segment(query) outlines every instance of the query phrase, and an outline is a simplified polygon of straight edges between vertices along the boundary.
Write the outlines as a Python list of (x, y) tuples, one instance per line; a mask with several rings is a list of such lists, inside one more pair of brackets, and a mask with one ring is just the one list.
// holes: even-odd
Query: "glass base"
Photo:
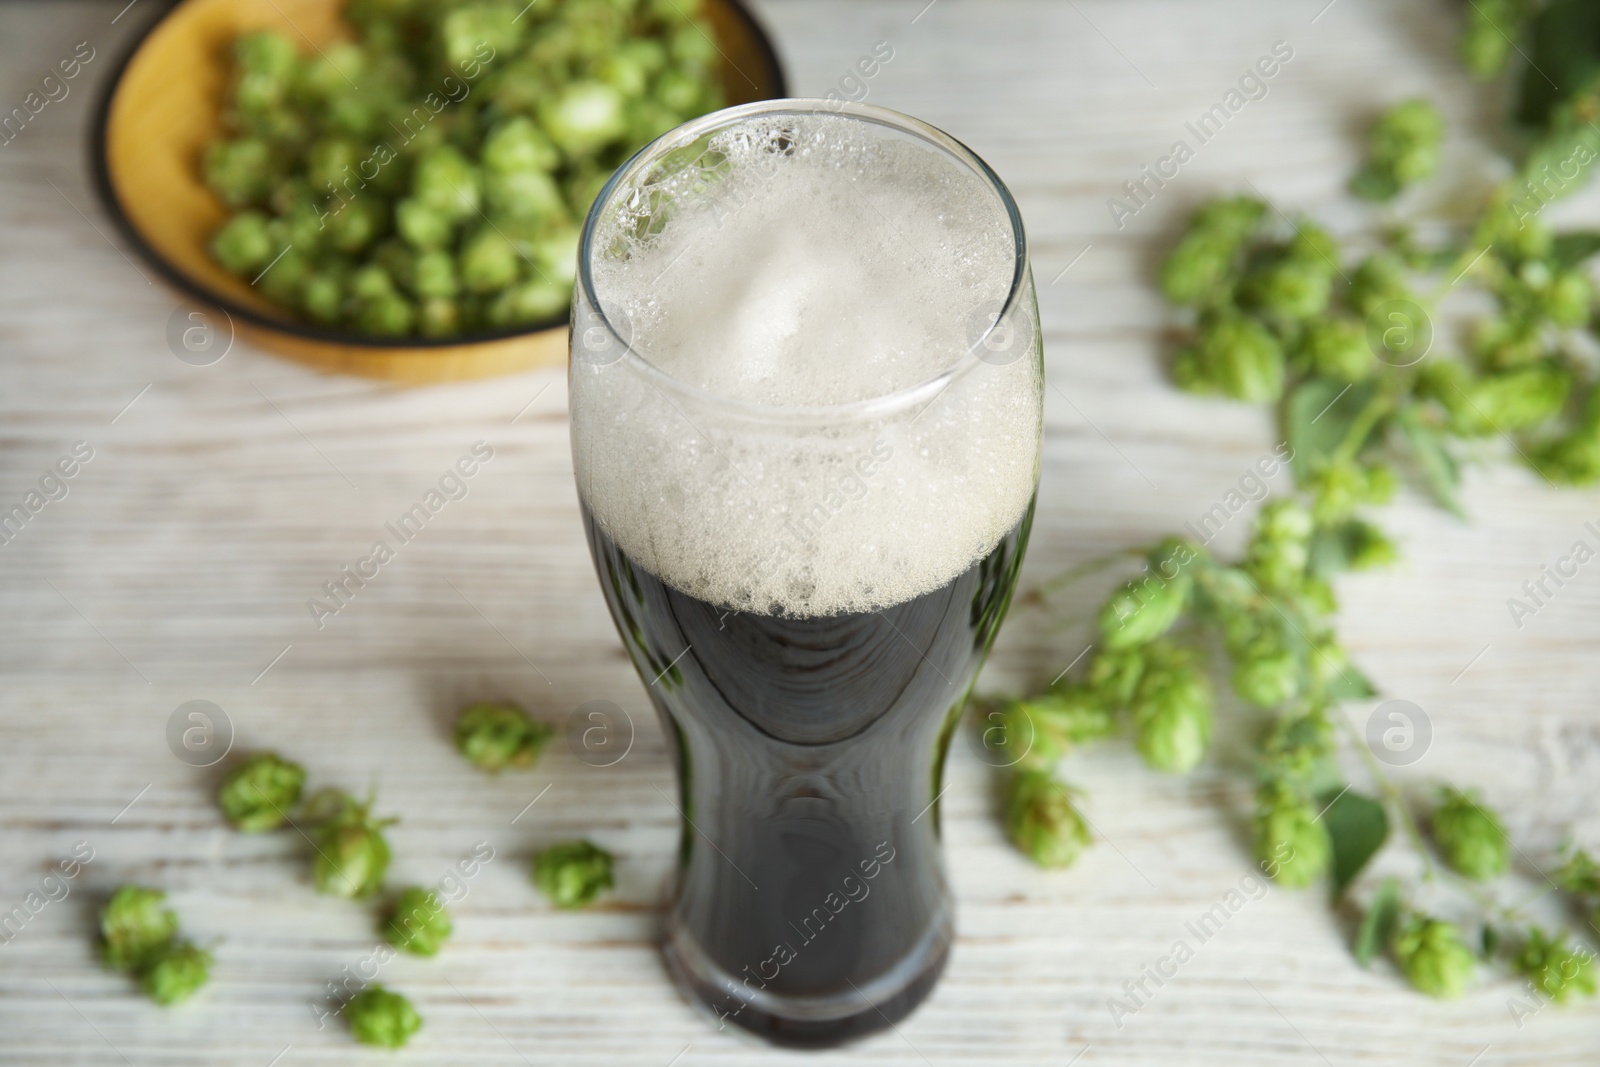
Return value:
[(663, 947), (666, 966), (682, 994), (720, 1029), (733, 1025), (772, 1045), (798, 1049), (824, 1049), (852, 1042), (892, 1027), (911, 1014), (934, 988), (948, 961), (953, 935), (953, 924), (948, 916), (936, 924), (892, 971), (860, 985), (844, 977), (845, 989), (836, 995), (784, 996), (766, 992), (734, 977), (712, 961), (670, 912)]

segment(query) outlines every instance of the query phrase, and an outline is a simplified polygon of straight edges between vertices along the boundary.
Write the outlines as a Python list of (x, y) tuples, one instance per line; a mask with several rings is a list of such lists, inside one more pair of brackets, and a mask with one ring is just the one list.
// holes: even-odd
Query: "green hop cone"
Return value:
[(1236, 567), (1218, 567), (1207, 568), (1197, 573), (1196, 580), (1204, 605), (1219, 614), (1225, 624), (1251, 618), (1259, 605), (1260, 596), (1254, 584), (1247, 575)]
[(1411, 300), (1412, 296), (1406, 280), (1405, 266), (1400, 257), (1390, 252), (1377, 252), (1362, 261), (1351, 276), (1348, 294), (1349, 301), (1365, 318), (1372, 315), (1382, 304), (1395, 300)]
[(255, 137), (245, 137), (234, 140), (214, 141), (206, 150), (203, 161), (204, 177), (209, 187), (229, 206), (237, 208), (264, 201), (273, 189), (272, 149), (266, 141)]
[(1213, 725), (1211, 689), (1204, 672), (1194, 665), (1188, 656), (1165, 650), (1159, 660), (1148, 667), (1140, 681), (1131, 707), (1136, 747), (1150, 767), (1169, 773), (1185, 773), (1199, 763), (1210, 741)]
[(1573, 995), (1593, 996), (1597, 990), (1594, 952), (1586, 946), (1570, 946), (1564, 933), (1552, 939), (1536, 928), (1530, 931), (1528, 938), (1514, 960), (1516, 969), (1527, 978), (1540, 993), (1558, 1003), (1563, 1003)]
[(1047, 868), (1063, 868), (1071, 865), (1092, 840), (1086, 822), (1073, 804), (1066, 788), (1047, 772), (1038, 770), (1019, 770), (1011, 779), (1006, 807), (1005, 829), (1012, 843), (1038, 865)]
[(1416, 392), (1419, 397), (1436, 401), (1449, 414), (1463, 403), (1462, 398), (1473, 383), (1475, 376), (1471, 367), (1462, 361), (1450, 359), (1438, 359), (1430, 361), (1422, 367), (1416, 383)]
[(625, 133), (626, 125), (622, 96), (613, 88), (600, 82), (581, 81), (568, 84), (557, 93), (541, 101), (539, 114), (543, 128), (555, 145), (570, 155), (585, 155), (593, 152)]
[(1383, 166), (1369, 160), (1360, 167), (1352, 176), (1349, 183), (1349, 189), (1355, 195), (1363, 199), (1374, 201), (1386, 201), (1395, 198), (1401, 190), (1402, 186), (1392, 166)]
[[(1513, 263), (1548, 258), (1555, 236), (1547, 224), (1530, 216), (1528, 209), (1521, 199), (1521, 192), (1514, 185), (1506, 185), (1496, 192), (1475, 230), (1470, 249), (1463, 255), (1469, 261), (1484, 247), (1492, 247), (1499, 257)], [(1493, 264), (1480, 262), (1477, 269), (1486, 272), (1494, 270)]]
[(387, 1048), (401, 1048), (422, 1026), (421, 1017), (408, 999), (380, 985), (373, 985), (356, 994), (343, 1009), (353, 1037), (362, 1044)]
[(513, 173), (534, 170), (551, 173), (561, 164), (560, 153), (533, 121), (521, 115), (500, 120), (489, 132), (482, 147), (481, 158), (486, 168), (497, 173)]
[(994, 715), (984, 717), (985, 729), (983, 740), (985, 747), (1005, 765), (1015, 765), (1025, 760), (1031, 765), (1048, 767), (1078, 744), (1108, 736), (1115, 725), (1112, 713), (1092, 687), (1070, 684), (1060, 685), (1032, 699), (1007, 701)]
[(1387, 503), (1396, 491), (1398, 480), (1393, 469), (1382, 462), (1364, 466), (1354, 460), (1335, 460), (1323, 466), (1307, 480), (1306, 487), (1314, 496), (1311, 513), (1314, 523), (1321, 525), (1333, 524), (1346, 518), (1361, 505)]
[(1600, 428), (1582, 427), (1545, 444), (1533, 453), (1533, 465), (1546, 480), (1557, 485), (1588, 485), (1600, 480)]
[(1532, 458), (1533, 465), (1548, 480), (1554, 484), (1586, 485), (1600, 479), (1600, 389), (1591, 389), (1585, 399), (1580, 419), (1570, 431), (1537, 447)]
[(1313, 524), (1310, 516), (1301, 505), (1290, 499), (1278, 499), (1270, 502), (1262, 509), (1255, 528), (1256, 537), (1274, 541), (1303, 542), (1309, 540)]
[(1138, 647), (1120, 650), (1100, 652), (1091, 662), (1088, 674), (1088, 684), (1102, 702), (1112, 711), (1126, 708), (1131, 703), (1145, 666), (1145, 657)]
[(1178, 385), (1189, 391), (1199, 393), (1218, 393), (1251, 403), (1272, 403), (1281, 397), (1285, 379), (1284, 354), (1277, 340), (1267, 328), (1252, 318), (1230, 311), (1220, 313), (1203, 322), (1195, 342), (1177, 353), (1173, 370)]
[(430, 250), (419, 253), (415, 258), (410, 284), (420, 297), (442, 300), (451, 299), (458, 295), (459, 288), (454, 260), (449, 254), (439, 250)]
[(1327, 870), (1331, 856), (1331, 844), (1325, 829), (1318, 820), (1318, 811), (1306, 797), (1282, 784), (1273, 782), (1264, 785), (1258, 790), (1255, 823), (1255, 842), (1256, 858), (1270, 877), (1285, 886), (1298, 888), (1309, 885)]
[(1505, 67), (1528, 12), (1527, 0), (1474, 0), (1464, 11), (1466, 21), (1460, 40), (1460, 50), (1463, 63), (1475, 77), (1486, 80), (1496, 75)]
[(1276, 639), (1263, 638), (1246, 647), (1236, 661), (1232, 677), (1233, 686), (1242, 698), (1257, 707), (1273, 708), (1295, 697), (1301, 689), (1302, 667), (1296, 656)]
[(1192, 568), (1199, 561), (1209, 560), (1208, 552), (1199, 543), (1182, 537), (1169, 536), (1164, 538), (1153, 547), (1147, 556), (1148, 564), (1163, 576), (1169, 576), (1185, 568)]
[(327, 241), (337, 252), (356, 253), (367, 247), (381, 234), (389, 229), (390, 215), (387, 206), (372, 200), (355, 200), (343, 209), (330, 215), (325, 222)]
[(414, 323), (414, 313), (412, 305), (403, 297), (393, 292), (368, 299), (361, 302), (356, 315), (356, 323), (363, 332), (379, 336), (403, 336), (409, 333)]
[[(1236, 605), (1230, 605), (1218, 613), (1224, 640), (1224, 645), (1230, 656), (1237, 658), (1243, 656), (1250, 647), (1276, 625), (1275, 613), (1270, 616), (1261, 610), (1259, 606), (1250, 602), (1242, 602)], [(1253, 582), (1241, 572), (1237, 572), (1246, 585), (1253, 586)], [(1254, 599), (1259, 599), (1252, 588), (1250, 595)], [(1266, 611), (1272, 610), (1269, 606)]]
[[(373, 820), (370, 815), (370, 802), (364, 804), (337, 790), (323, 790), (308, 803), (308, 810), (318, 823), (312, 833), (314, 849), (313, 880), (318, 892), (339, 897), (363, 899), (373, 896), (380, 888), (390, 860), (390, 849), (381, 830), (395, 820)], [(326, 818), (315, 819), (325, 812)]]
[(1529, 259), (1518, 264), (1514, 272), (1509, 272), (1498, 278), (1499, 295), (1505, 310), (1520, 317), (1523, 313), (1537, 309), (1538, 313), (1543, 314), (1543, 304), (1554, 279), (1552, 264), (1541, 259)]
[(454, 726), (454, 738), (457, 749), (469, 762), (486, 771), (497, 772), (507, 767), (527, 767), (534, 763), (551, 732), (547, 726), (533, 722), (521, 708), (513, 704), (482, 702), (468, 706), (461, 712)]
[[(1492, 316), (1480, 320), (1474, 325), (1471, 336), (1471, 348), (1481, 367), (1491, 370), (1515, 369), (1539, 361), (1545, 355), (1545, 340), (1538, 317), (1530, 312), (1507, 317)], [(1453, 379), (1441, 379), (1437, 384), (1463, 386), (1471, 384), (1471, 376), (1460, 377)]]
[(1337, 273), (1340, 256), (1340, 249), (1335, 239), (1323, 228), (1309, 221), (1303, 221), (1297, 225), (1295, 234), (1289, 241), (1284, 253), (1289, 260), (1311, 265), (1317, 265), (1331, 274)]
[(1451, 418), (1451, 428), (1464, 436), (1481, 435), (1533, 427), (1556, 415), (1564, 406), (1572, 385), (1571, 374), (1554, 360), (1544, 360), (1532, 365), (1481, 377), (1471, 383), (1463, 393), (1456, 393), (1454, 407), (1449, 399), (1443, 399)]
[(1351, 180), (1352, 191), (1365, 198), (1375, 200), (1390, 200), (1405, 186), (1431, 176), (1437, 170), (1440, 146), (1445, 130), (1443, 118), (1432, 103), (1424, 99), (1414, 99), (1402, 102), (1385, 111), (1369, 129), (1367, 140), (1367, 161)]
[(522, 261), (515, 246), (501, 231), (491, 226), (485, 225), (472, 234), (462, 245), (459, 262), (461, 283), (471, 292), (492, 293), (501, 291), (517, 280), (522, 266)]
[(1394, 468), (1385, 462), (1373, 462), (1364, 467), (1365, 485), (1362, 502), (1368, 504), (1385, 504), (1392, 500), (1399, 486), (1399, 477)]
[(311, 259), (297, 249), (288, 249), (260, 278), (257, 284), (260, 291), (270, 299), (288, 306), (298, 306), (304, 286), (311, 275)]
[(307, 798), (301, 811), (301, 819), (304, 824), (314, 826), (340, 820), (358, 817), (362, 807), (359, 801), (344, 791), (332, 787), (320, 789)]
[(1362, 521), (1356, 521), (1349, 526), (1349, 563), (1352, 570), (1365, 570), (1390, 566), (1398, 560), (1399, 552), (1394, 542), (1375, 525)]
[(1259, 514), (1245, 554), (1245, 569), (1268, 591), (1288, 592), (1297, 589), (1304, 579), (1309, 556), (1309, 543), (1313, 527), (1312, 514), (1292, 499), (1280, 498), (1268, 502)]
[(1413, 914), (1397, 927), (1390, 944), (1396, 960), (1408, 981), (1421, 992), (1439, 999), (1457, 998), (1464, 992), (1477, 967), (1478, 957), (1462, 938), (1455, 924)]
[(1254, 197), (1217, 198), (1206, 202), (1196, 211), (1191, 224), (1193, 228), (1240, 241), (1248, 238), (1266, 214), (1267, 206), (1265, 202)]
[(1580, 327), (1588, 323), (1594, 298), (1594, 288), (1586, 275), (1577, 270), (1569, 270), (1556, 275), (1543, 295), (1542, 308), (1548, 318), (1558, 326), (1571, 328)]
[(288, 820), (288, 814), (299, 802), (306, 775), (301, 765), (284, 760), (274, 753), (267, 752), (253, 755), (231, 770), (219, 788), (217, 799), (225, 817), (234, 828), (249, 833), (269, 831), (281, 826)]
[(1042, 734), (1030, 711), (1031, 700), (1007, 699), (997, 704), (975, 701), (972, 705), (975, 721), (980, 732), (980, 742), (985, 752), (985, 761), (997, 766), (1014, 766), (1026, 760), (1030, 765), (1048, 765), (1064, 755), (1065, 750), (1053, 738)]
[(1565, 859), (1562, 866), (1553, 876), (1553, 881), (1564, 891), (1585, 898), (1600, 898), (1600, 864), (1582, 849), (1574, 849)]
[(533, 862), (532, 875), (535, 884), (557, 907), (573, 909), (590, 904), (604, 891), (613, 886), (613, 858), (610, 853), (587, 841), (580, 840), (553, 845), (536, 855)]
[(1309, 619), (1322, 619), (1337, 613), (1337, 601), (1331, 584), (1324, 579), (1307, 576), (1300, 587), (1291, 598)]
[(1208, 232), (1195, 230), (1186, 235), (1169, 255), (1163, 266), (1160, 281), (1163, 292), (1172, 303), (1182, 306), (1199, 306), (1219, 299), (1234, 268), (1238, 243)]
[(1236, 266), (1237, 253), (1263, 216), (1266, 207), (1261, 201), (1248, 198), (1215, 199), (1202, 206), (1192, 218), (1189, 230), (1167, 259), (1161, 272), (1161, 286), (1168, 299), (1182, 306), (1196, 306), (1219, 301), (1226, 293)]
[(1324, 318), (1308, 322), (1300, 340), (1300, 351), (1313, 373), (1344, 382), (1356, 382), (1368, 377), (1376, 366), (1375, 356), (1368, 342), (1366, 328), (1361, 321), (1345, 318)]
[(213, 958), (210, 953), (188, 942), (170, 941), (161, 949), (140, 969), (139, 978), (141, 989), (155, 1002), (162, 1005), (170, 1005), (189, 998), (207, 983)]
[(1431, 824), (1433, 838), (1448, 865), (1457, 872), (1474, 880), (1483, 881), (1507, 872), (1510, 864), (1510, 842), (1500, 821), (1494, 813), (1477, 802), (1472, 795), (1446, 787), (1441, 804), (1433, 812)]
[(134, 885), (123, 885), (116, 890), (100, 914), (102, 958), (108, 968), (136, 972), (161, 953), (176, 936), (178, 925), (177, 914), (163, 905), (167, 895), (160, 890)]
[(1112, 712), (1094, 689), (1084, 685), (1064, 684), (1053, 688), (1037, 698), (1024, 703), (1039, 732), (1059, 739), (1063, 749), (1108, 736), (1114, 727)]
[[(1304, 782), (1310, 779), (1318, 763), (1333, 752), (1333, 730), (1323, 711), (1315, 710), (1299, 715), (1283, 716), (1276, 719), (1262, 744), (1262, 751), (1266, 768), (1279, 778)], [(1275, 839), (1270, 847), (1278, 847)]]
[(255, 211), (245, 211), (232, 217), (213, 237), (211, 248), (213, 257), (226, 269), (236, 274), (244, 274), (268, 265), (278, 250), (277, 244), (269, 229), (267, 216)]
[(1277, 319), (1291, 321), (1309, 320), (1323, 313), (1329, 303), (1339, 258), (1336, 249), (1322, 232), (1307, 225), (1280, 256), (1255, 268), (1241, 283), (1241, 295), (1249, 306)]
[(1312, 517), (1316, 524), (1329, 524), (1347, 517), (1364, 501), (1367, 483), (1365, 471), (1353, 460), (1330, 462), (1311, 476), (1306, 487), (1313, 494)]
[(1102, 606), (1098, 620), (1103, 646), (1112, 650), (1120, 650), (1143, 645), (1166, 632), (1183, 612), (1193, 584), (1187, 572), (1179, 570), (1173, 578), (1165, 579), (1154, 573), (1129, 581)]
[(457, 224), (451, 216), (418, 197), (400, 200), (394, 207), (395, 226), (402, 238), (417, 249), (438, 249), (449, 243)]
[(459, 222), (476, 215), (481, 199), (480, 174), (458, 149), (446, 145), (429, 150), (418, 160), (411, 179), (411, 192), (414, 198), (452, 222)]
[(454, 926), (437, 892), (421, 887), (409, 887), (398, 895), (389, 910), (379, 932), (390, 944), (412, 954), (433, 957), (452, 932)]
[(368, 898), (375, 894), (381, 886), (390, 857), (388, 845), (379, 828), (362, 822), (329, 826), (319, 832), (317, 843), (318, 854), (314, 864), (314, 881), (320, 893), (348, 898)]
[(460, 309), (454, 300), (443, 298), (426, 298), (419, 306), (418, 329), (425, 337), (441, 337), (451, 335), (459, 330), (462, 322)]

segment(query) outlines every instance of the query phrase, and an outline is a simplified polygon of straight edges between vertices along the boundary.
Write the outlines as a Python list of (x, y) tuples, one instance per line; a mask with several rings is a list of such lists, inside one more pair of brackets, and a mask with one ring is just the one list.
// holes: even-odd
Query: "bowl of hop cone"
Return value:
[(781, 70), (766, 35), (735, 0), (182, 0), (136, 43), (103, 99), (93, 148), (98, 190), (125, 239), (192, 303), (221, 313), (233, 331), (263, 348), (324, 369), (407, 382), (443, 381), (513, 372), (564, 360), (579, 232), (588, 207), (615, 168), (654, 138), (693, 117), (724, 106), (785, 94)]

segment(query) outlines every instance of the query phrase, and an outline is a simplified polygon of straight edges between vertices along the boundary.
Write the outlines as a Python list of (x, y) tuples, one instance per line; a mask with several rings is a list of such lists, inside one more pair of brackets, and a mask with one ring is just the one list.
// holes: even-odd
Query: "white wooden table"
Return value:
[[(621, 1064), (653, 1067), (799, 1062), (709, 1029), (667, 983), (652, 940), (677, 826), (662, 739), (597, 593), (572, 490), (561, 372), (417, 390), (316, 374), (241, 346), (207, 369), (175, 360), (163, 338), (176, 299), (117, 247), (85, 177), (85, 136), (95, 92), (146, 11), (112, 2), (0, 6), (0, 106), (9, 110), (80, 40), (97, 52), (83, 75), (0, 154), (0, 503), (8, 508), (80, 439), (95, 456), (0, 556), (0, 909), (17, 904), (78, 840), (95, 851), (66, 900), (46, 906), (0, 952), (0, 1064)], [(1484, 154), (1461, 133), (1480, 104), (1454, 62), (1454, 4), (1354, 0), (1186, 1), (768, 0), (760, 4), (798, 93), (821, 95), (880, 39), (895, 48), (868, 99), (922, 116), (973, 145), (1012, 186), (1029, 225), (1051, 380), (1041, 505), (1024, 584), (1106, 550), (1151, 539), (1208, 509), (1275, 442), (1262, 412), (1176, 393), (1161, 371), (1166, 314), (1147, 279), (1178, 222), (1199, 198), (1253, 185), (1283, 205), (1354, 221), (1341, 193), (1364, 116), (1404, 94), (1430, 93), (1455, 120), (1451, 167), (1475, 174)], [(1102, 841), (1068, 873), (1035, 871), (1002, 841), (988, 774), (964, 743), (955, 749), (944, 826), (961, 912), (954, 961), (933, 999), (899, 1030), (816, 1063), (1121, 1064), (1591, 1064), (1600, 1045), (1600, 1005), (1548, 1009), (1516, 1026), (1501, 982), (1444, 1006), (1406, 992), (1387, 965), (1359, 971), (1320, 894), (1275, 890), (1243, 911), (1119, 1030), (1106, 1004), (1248, 871), (1246, 726), (1232, 715), (1207, 768), (1183, 780), (1153, 775), (1118, 745), (1069, 760)], [(1341, 584), (1348, 645), (1388, 695), (1416, 701), (1433, 719), (1433, 748), (1400, 778), (1417, 789), (1442, 778), (1481, 785), (1539, 866), (1575, 828), (1593, 844), (1600, 773), (1600, 574), (1585, 572), (1519, 632), (1503, 603), (1600, 517), (1600, 493), (1553, 491), (1500, 464), (1469, 476), (1465, 525), (1407, 496), (1386, 517), (1406, 542), (1402, 568)], [(381, 812), (396, 814), (394, 881), (431, 881), (480, 840), (497, 851), (456, 910), (457, 935), (438, 959), (389, 963), (381, 977), (418, 1003), (427, 1026), (407, 1050), (386, 1058), (314, 1018), (324, 984), (372, 952), (370, 909), (315, 896), (294, 834), (247, 838), (225, 830), (211, 800), (216, 771), (189, 768), (166, 745), (168, 716), (191, 698), (224, 707), (243, 747), (275, 747), (306, 763), (315, 782), (379, 788)], [(213, 985), (190, 1005), (161, 1011), (97, 965), (90, 934), (97, 895), (128, 879), (166, 886), (190, 936), (218, 941)], [(556, 722), (586, 699), (614, 700), (639, 724), (633, 752), (614, 768), (587, 767), (556, 742), (533, 771), (486, 780), (452, 753), (445, 726), (462, 701), (513, 696)], [(480, 438), (496, 452), (473, 486), (320, 632), (304, 602)], [(1294, 58), (1123, 230), (1105, 203), (1280, 39)], [(544, 842), (587, 834), (619, 855), (619, 890), (592, 912), (556, 915), (529, 889), (525, 863)], [(1015, 614), (983, 683), (992, 690), (1049, 680), (1087, 641), (1084, 625), (1053, 632)], [(1561, 205), (1559, 218), (1600, 218), (1600, 195)]]

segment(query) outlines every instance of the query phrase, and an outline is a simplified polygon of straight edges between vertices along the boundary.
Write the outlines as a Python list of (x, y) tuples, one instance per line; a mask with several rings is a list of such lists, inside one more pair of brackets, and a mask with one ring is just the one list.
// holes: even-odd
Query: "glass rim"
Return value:
[[(657, 385), (670, 388), (703, 404), (766, 419), (777, 417), (814, 418), (820, 415), (860, 417), (894, 413), (926, 397), (931, 399), (979, 362), (988, 338), (1013, 314), (1028, 276), (1027, 246), (1022, 218), (1009, 189), (983, 158), (949, 133), (911, 116), (877, 105), (812, 98), (773, 98), (726, 108), (695, 118), (653, 139), (613, 172), (600, 190), (585, 217), (578, 246), (577, 287), (610, 341), (622, 347), (618, 363), (626, 363)], [(873, 397), (836, 404), (812, 405), (770, 405), (727, 397), (674, 377), (636, 351), (630, 343), (618, 335), (596, 293), (592, 273), (594, 235), (598, 221), (619, 188), (661, 157), (708, 134), (754, 116), (817, 113), (825, 111), (909, 133), (966, 165), (984, 180), (1003, 206), (1014, 242), (1013, 274), (999, 313), (981, 335), (949, 365), (926, 380)], [(573, 327), (569, 326), (569, 351)]]

